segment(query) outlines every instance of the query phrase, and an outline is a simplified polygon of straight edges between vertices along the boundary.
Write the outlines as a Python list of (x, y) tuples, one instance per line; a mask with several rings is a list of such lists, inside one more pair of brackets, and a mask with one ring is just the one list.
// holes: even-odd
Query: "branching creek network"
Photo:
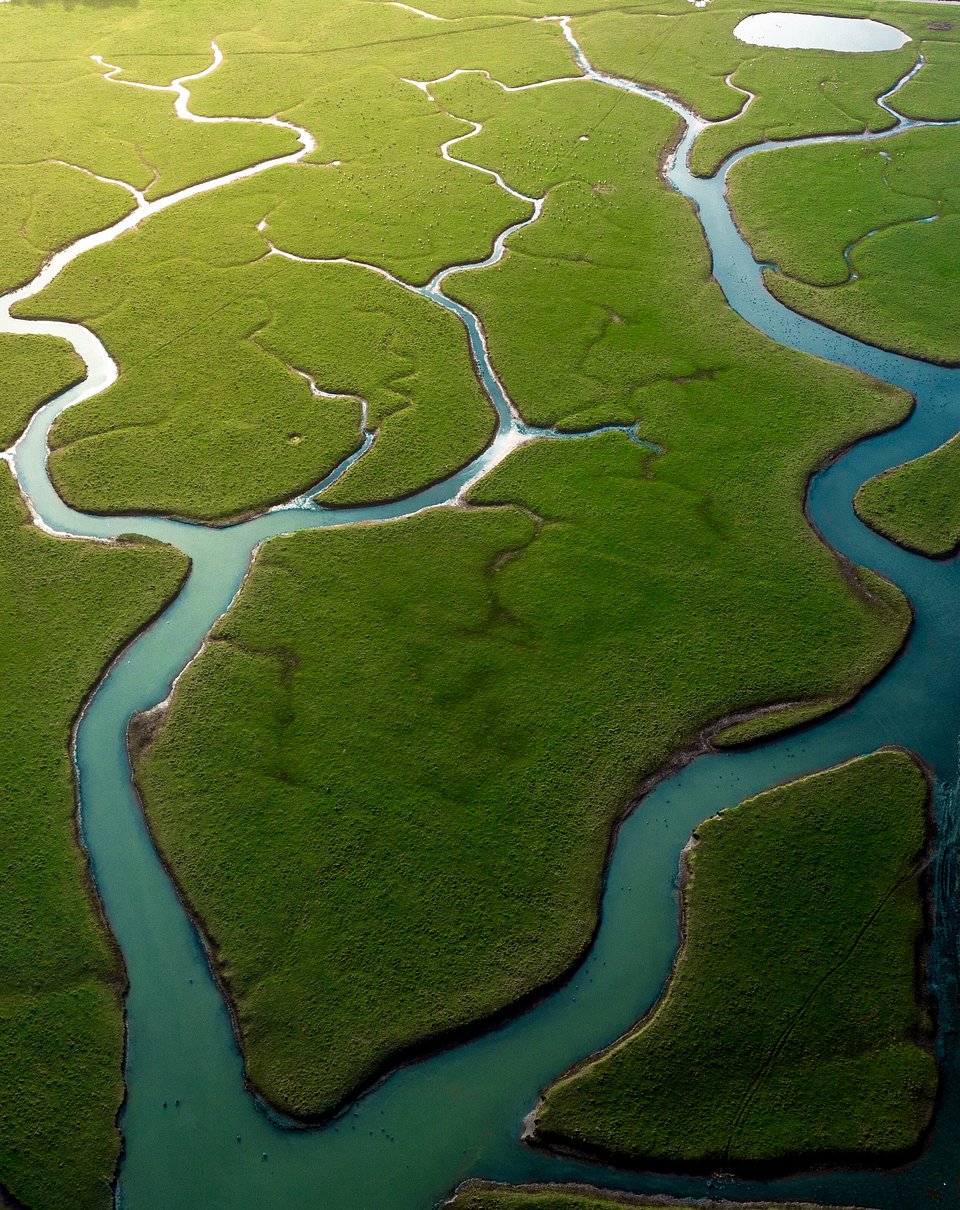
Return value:
[[(107, 540), (132, 532), (176, 546), (190, 556), (191, 572), (176, 600), (114, 660), (87, 700), (74, 737), (81, 829), (98, 891), (128, 970), (126, 1099), (121, 1118), (124, 1146), (116, 1201), (128, 1210), (173, 1206), (295, 1210), (428, 1210), (468, 1176), (510, 1181), (575, 1180), (618, 1189), (692, 1197), (764, 1197), (897, 1208), (919, 1204), (932, 1193), (941, 1206), (960, 1206), (955, 1139), (960, 1128), (960, 1056), (956, 1042), (956, 790), (960, 728), (960, 562), (928, 560), (895, 546), (860, 524), (851, 505), (858, 486), (879, 472), (934, 449), (960, 430), (960, 372), (868, 346), (791, 311), (773, 299), (728, 207), (725, 184), (730, 167), (745, 156), (807, 143), (888, 140), (920, 125), (896, 113), (895, 94), (923, 60), (879, 102), (897, 122), (884, 132), (759, 144), (732, 154), (709, 179), (689, 171), (690, 147), (707, 124), (671, 96), (597, 71), (588, 62), (566, 17), (557, 18), (583, 76), (524, 86), (575, 88), (582, 79), (637, 94), (674, 111), (683, 134), (665, 169), (666, 180), (694, 205), (712, 254), (714, 273), (732, 310), (772, 340), (903, 388), (917, 401), (910, 418), (895, 430), (862, 440), (811, 479), (807, 515), (825, 542), (843, 557), (881, 572), (908, 595), (916, 617), (904, 651), (851, 707), (796, 733), (736, 752), (706, 752), (656, 786), (621, 827), (608, 872), (599, 931), (585, 960), (564, 985), (502, 1026), (394, 1072), (329, 1125), (309, 1130), (278, 1120), (248, 1092), (228, 1011), (199, 939), (152, 844), (133, 786), (125, 736), (131, 718), (167, 699), (176, 680), (235, 597), (259, 545), (277, 535), (318, 527), (400, 521), (424, 509), (455, 505), (469, 486), (526, 441), (591, 439), (524, 425), (492, 368), (478, 317), (442, 292), (446, 277), (497, 263), (511, 234), (539, 218), (544, 200), (517, 195), (502, 178), (463, 159), (473, 129), (443, 145), (443, 156), (487, 176), (532, 206), (532, 216), (502, 232), (484, 261), (445, 269), (417, 292), (459, 316), (499, 425), (490, 446), (459, 473), (407, 499), (363, 508), (326, 510), (312, 499), (376, 441), (365, 425), (361, 447), (317, 487), (244, 522), (216, 529), (153, 516), (101, 516), (74, 511), (59, 498), (47, 473), (48, 433), (59, 413), (109, 388), (119, 373), (106, 347), (81, 324), (13, 318), (11, 307), (43, 290), (72, 261), (181, 201), (301, 159), (316, 147), (310, 132), (278, 119), (203, 118), (191, 113), (189, 83), (215, 70), (222, 58), (216, 45), (209, 68), (168, 85), (179, 118), (207, 122), (263, 122), (292, 131), (300, 149), (150, 201), (126, 184), (137, 205), (126, 217), (54, 254), (32, 281), (0, 298), (0, 332), (48, 334), (68, 340), (86, 364), (86, 379), (39, 409), (7, 457), (37, 523), (53, 533)], [(933, 1136), (920, 1159), (894, 1172), (839, 1171), (768, 1181), (631, 1174), (536, 1152), (520, 1144), (521, 1125), (543, 1086), (574, 1063), (621, 1036), (656, 1001), (677, 945), (676, 881), (680, 852), (695, 825), (725, 805), (785, 780), (891, 743), (919, 752), (935, 772), (939, 847), (934, 873), (935, 921), (928, 973), (940, 1003), (941, 1096)], [(117, 69), (106, 63), (107, 87), (147, 87), (116, 79)], [(938, 686), (936, 711), (930, 709), (929, 685)]]

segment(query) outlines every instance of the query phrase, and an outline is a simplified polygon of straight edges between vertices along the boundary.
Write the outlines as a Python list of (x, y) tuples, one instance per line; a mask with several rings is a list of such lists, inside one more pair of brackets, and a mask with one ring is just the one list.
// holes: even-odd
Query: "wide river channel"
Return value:
[[(38, 411), (9, 459), (40, 522), (58, 532), (105, 538), (132, 531), (175, 545), (191, 556), (192, 572), (180, 595), (113, 665), (91, 697), (75, 736), (82, 830), (100, 895), (129, 970), (127, 1100), (121, 1117), (125, 1146), (117, 1202), (128, 1210), (221, 1208), (265, 1210), (427, 1210), (468, 1175), (505, 1180), (585, 1180), (615, 1188), (696, 1196), (795, 1198), (878, 1207), (959, 1206), (960, 1079), (954, 1035), (956, 987), (954, 809), (960, 730), (960, 563), (912, 556), (871, 532), (856, 519), (851, 501), (860, 484), (881, 470), (933, 449), (960, 429), (960, 372), (877, 350), (790, 312), (765, 292), (760, 269), (734, 225), (725, 196), (725, 175), (735, 161), (764, 147), (736, 154), (710, 180), (692, 177), (686, 163), (702, 121), (666, 96), (593, 71), (564, 20), (562, 27), (586, 76), (670, 106), (686, 126), (667, 179), (696, 206), (712, 253), (715, 274), (732, 309), (773, 340), (902, 387), (916, 398), (916, 409), (900, 429), (861, 442), (815, 478), (808, 493), (809, 516), (832, 548), (894, 580), (912, 600), (916, 620), (903, 654), (854, 705), (817, 726), (745, 751), (703, 756), (655, 788), (621, 830), (609, 873), (598, 936), (585, 962), (565, 986), (504, 1027), (395, 1073), (327, 1128), (298, 1130), (275, 1121), (248, 1095), (229, 1017), (198, 939), (151, 844), (132, 786), (124, 736), (131, 716), (162, 701), (218, 616), (230, 606), (258, 544), (280, 533), (365, 520), (397, 521), (424, 507), (442, 506), (521, 441), (557, 437), (522, 425), (491, 369), (477, 318), (443, 296), (443, 273), (420, 291), (460, 316), (500, 425), (494, 445), (464, 471), (415, 498), (386, 506), (327, 512), (302, 497), (245, 523), (218, 529), (147, 517), (102, 517), (78, 513), (60, 501), (46, 473), (47, 433), (60, 411), (110, 386), (117, 369), (97, 337), (79, 325), (9, 318), (11, 304), (38, 291), (84, 249), (118, 236), (152, 211), (245, 175), (240, 172), (163, 200), (54, 258), (34, 282), (6, 297), (0, 330), (53, 333), (70, 341), (87, 362), (88, 379)], [(772, 1183), (632, 1175), (537, 1154), (519, 1143), (521, 1125), (543, 1086), (577, 1060), (619, 1037), (656, 1001), (678, 942), (676, 878), (680, 852), (696, 824), (722, 807), (788, 778), (888, 744), (902, 744), (921, 754), (937, 773), (941, 837), (932, 977), (941, 1001), (942, 1095), (932, 1142), (921, 1160), (893, 1173), (837, 1172)], [(311, 142), (301, 131), (302, 151), (245, 171), (248, 175), (300, 157)], [(899, 119), (895, 129), (875, 138), (891, 138), (914, 124)], [(177, 112), (183, 117), (187, 96), (181, 86)], [(502, 238), (486, 264), (502, 256)]]

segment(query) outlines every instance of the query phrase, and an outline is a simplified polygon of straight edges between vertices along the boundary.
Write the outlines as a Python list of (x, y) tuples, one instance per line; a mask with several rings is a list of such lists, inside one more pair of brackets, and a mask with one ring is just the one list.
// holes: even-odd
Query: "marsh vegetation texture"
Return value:
[[(565, 1189), (559, 1186), (530, 1186), (511, 1188), (507, 1186), (469, 1182), (446, 1205), (451, 1210), (613, 1210), (617, 1207), (645, 1207), (663, 1210), (694, 1210), (695, 1202), (676, 1203), (665, 1200), (612, 1194), (604, 1195), (601, 1190), (582, 1187)], [(823, 1210), (808, 1203), (800, 1204), (780, 1202), (774, 1205), (752, 1202), (750, 1210)], [(745, 1204), (714, 1200), (710, 1203), (714, 1210), (748, 1210)], [(838, 1207), (837, 1210), (855, 1210), (851, 1207)]]
[[(399, 1065), (485, 1029), (562, 985), (596, 935), (608, 858), (619, 825), (663, 769), (711, 746), (750, 744), (849, 706), (896, 658), (911, 628), (911, 604), (895, 583), (828, 548), (804, 512), (809, 477), (839, 450), (903, 422), (913, 406), (908, 392), (771, 340), (727, 304), (695, 208), (664, 179), (688, 115), (696, 179), (758, 142), (882, 133), (915, 118), (889, 139), (770, 148), (730, 170), (730, 202), (778, 300), (838, 331), (939, 363), (958, 363), (960, 28), (931, 5), (890, 0), (882, 15), (909, 39), (896, 49), (858, 55), (746, 45), (732, 31), (753, 10), (741, 0), (571, 0), (430, 0), (430, 11), (377, 0), (141, 0), (128, 3), (0, 3), (0, 78), (9, 109), (0, 130), (0, 651), (0, 852), (0, 1197), (35, 1210), (105, 1210), (114, 1203), (122, 1148), (126, 968), (86, 846), (74, 745), (78, 721), (113, 660), (177, 597), (190, 571), (228, 585), (178, 670), (115, 756), (225, 996), (250, 1089), (299, 1123), (323, 1124)], [(665, 999), (635, 1031), (546, 1090), (537, 1139), (634, 1164), (699, 1165), (900, 1157), (919, 1143), (938, 1087), (930, 1007), (918, 961), (931, 925), (924, 907), (928, 782), (911, 755), (889, 750), (759, 796), (703, 825), (686, 859), (685, 940)], [(951, 442), (863, 487), (856, 506), (867, 523), (911, 549), (943, 556), (960, 541), (960, 454)], [(456, 1210), (594, 1210), (608, 1203), (586, 1191), (462, 1189)], [(876, 17), (875, 4), (836, 0), (835, 16)], [(31, 492), (58, 493), (56, 525)]]
[(919, 1001), (924, 923), (921, 881), (928, 852), (926, 780), (906, 754), (886, 751), (767, 792), (704, 822), (684, 855), (684, 940), (665, 995), (648, 1019), (614, 1048), (547, 1090), (537, 1121), (537, 1133), (636, 1164), (748, 1165), (786, 1159), (907, 1153), (915, 1147), (931, 1115), (936, 1084), (930, 1021)]

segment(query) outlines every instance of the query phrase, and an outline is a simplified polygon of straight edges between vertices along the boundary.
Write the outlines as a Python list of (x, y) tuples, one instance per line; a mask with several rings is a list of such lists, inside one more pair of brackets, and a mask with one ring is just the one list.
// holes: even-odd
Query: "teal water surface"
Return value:
[[(743, 752), (704, 756), (658, 786), (622, 828), (610, 867), (598, 938), (570, 982), (506, 1026), (397, 1072), (323, 1130), (297, 1130), (271, 1119), (246, 1091), (231, 1024), (197, 937), (157, 857), (132, 790), (124, 736), (131, 716), (162, 701), (218, 616), (230, 606), (258, 544), (279, 533), (364, 520), (398, 521), (421, 508), (443, 506), (520, 441), (556, 437), (521, 425), (491, 368), (479, 323), (469, 310), (444, 298), (441, 275), (422, 292), (460, 316), (500, 426), (492, 447), (457, 475), (409, 500), (370, 508), (324, 512), (305, 497), (239, 525), (214, 530), (153, 517), (95, 517), (70, 510), (57, 496), (46, 473), (46, 432), (60, 410), (108, 385), (116, 371), (98, 339), (76, 325), (7, 320), (8, 331), (54, 331), (78, 346), (90, 370), (88, 381), (39, 410), (12, 455), (18, 480), (43, 523), (58, 531), (104, 537), (132, 531), (172, 543), (190, 555), (193, 569), (183, 590), (158, 621), (122, 653), (89, 700), (75, 737), (82, 831), (107, 916), (124, 954), (130, 978), (123, 1161), (117, 1202), (128, 1210), (213, 1207), (336, 1210), (427, 1210), (468, 1175), (506, 1179), (585, 1179), (611, 1187), (699, 1195), (787, 1196), (894, 1208), (924, 1205), (932, 1190), (939, 1205), (958, 1206), (956, 1132), (960, 1123), (953, 1012), (944, 1011), (944, 1094), (933, 1144), (922, 1161), (895, 1173), (836, 1173), (780, 1182), (752, 1183), (625, 1174), (537, 1154), (518, 1143), (521, 1125), (544, 1085), (574, 1062), (621, 1035), (654, 1001), (669, 970), (677, 940), (676, 878), (680, 851), (696, 824), (719, 808), (785, 779), (894, 742), (920, 752), (937, 772), (944, 836), (950, 838), (960, 719), (960, 572), (957, 561), (935, 563), (900, 550), (860, 525), (851, 508), (852, 496), (866, 477), (937, 446), (960, 429), (960, 373), (871, 348), (794, 314), (767, 295), (756, 263), (732, 222), (724, 191), (725, 175), (736, 160), (765, 148), (735, 154), (711, 180), (694, 178), (687, 167), (690, 146), (704, 124), (670, 98), (592, 70), (563, 22), (585, 75), (673, 108), (687, 130), (668, 173), (671, 183), (695, 204), (713, 255), (715, 273), (733, 310), (773, 339), (906, 388), (918, 401), (910, 421), (894, 432), (862, 442), (813, 480), (808, 499), (810, 518), (833, 548), (895, 580), (912, 599), (917, 618), (905, 652), (853, 707), (796, 735)], [(941, 912), (932, 968), (947, 1007), (955, 1000), (952, 914)]]

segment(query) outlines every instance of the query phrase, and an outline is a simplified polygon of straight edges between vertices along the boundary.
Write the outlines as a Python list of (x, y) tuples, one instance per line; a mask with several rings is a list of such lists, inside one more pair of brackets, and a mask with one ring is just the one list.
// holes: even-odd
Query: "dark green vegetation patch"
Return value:
[(700, 825), (685, 855), (684, 940), (663, 999), (635, 1032), (548, 1089), (538, 1110), (536, 1138), (641, 1165), (745, 1165), (851, 1155), (884, 1159), (914, 1148), (931, 1116), (937, 1081), (927, 1013), (919, 1001), (918, 957), (924, 926), (921, 880), (927, 848), (927, 782), (908, 754), (887, 750), (758, 795)]
[(855, 499), (856, 510), (862, 519), (889, 538), (909, 548), (931, 556), (943, 556), (951, 553), (960, 541), (960, 438), (954, 438), (928, 454), (894, 468), (870, 480), (861, 487)]
[[(237, 604), (179, 683), (171, 711), (136, 772), (158, 842), (221, 954), (223, 975), (236, 1001), (249, 1073), (271, 1099), (300, 1114), (334, 1107), (403, 1050), (489, 1014), (563, 974), (591, 937), (611, 822), (623, 811), (639, 778), (655, 769), (705, 721), (743, 700), (745, 666), (760, 698), (848, 694), (887, 661), (907, 625), (903, 603), (884, 581), (871, 580), (876, 597), (850, 586), (796, 513), (792, 540), (779, 547), (777, 577), (759, 580), (745, 569), (753, 518), (736, 500), (722, 507), (725, 541), (704, 520), (698, 500), (649, 473), (653, 456), (619, 434), (580, 443), (545, 443), (525, 449), (473, 492), (477, 501), (517, 500), (522, 506), (428, 512), (405, 523), (300, 534), (265, 546)], [(719, 609), (729, 621), (722, 637), (711, 623)], [(757, 544), (756, 559), (766, 568), (770, 548)]]

